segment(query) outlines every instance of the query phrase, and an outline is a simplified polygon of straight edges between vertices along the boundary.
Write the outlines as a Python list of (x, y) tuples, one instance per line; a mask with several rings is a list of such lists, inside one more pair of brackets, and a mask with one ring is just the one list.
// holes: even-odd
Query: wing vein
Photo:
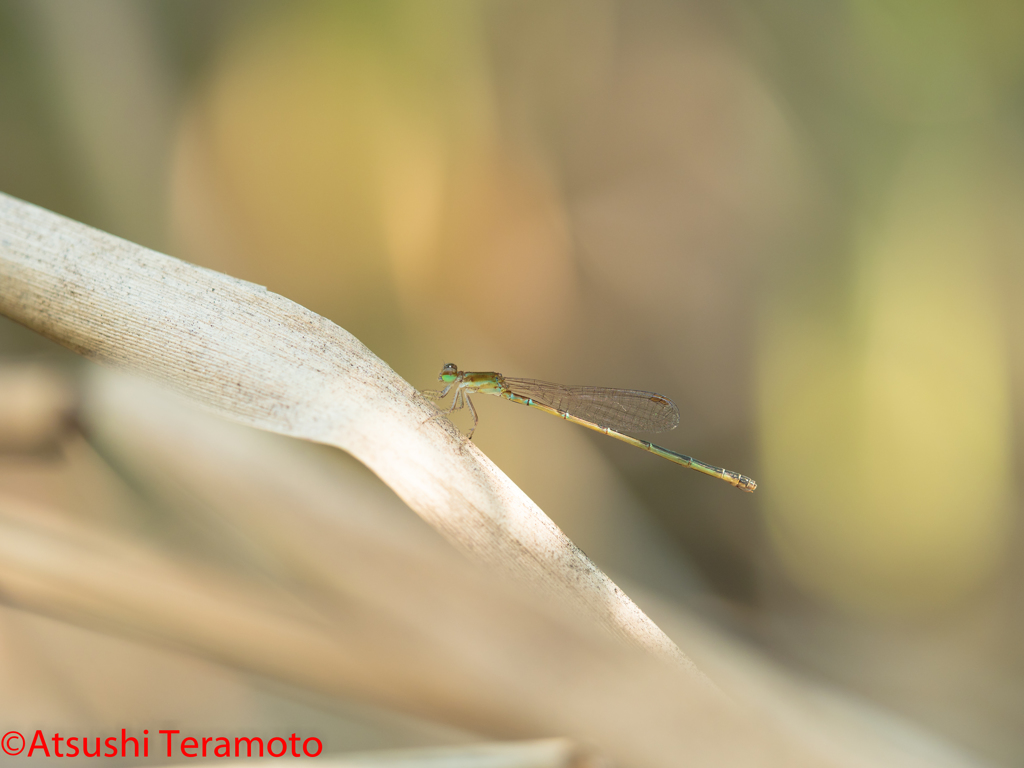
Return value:
[(625, 432), (663, 432), (675, 428), (679, 421), (679, 412), (674, 403), (666, 397), (653, 392), (602, 387), (564, 385), (529, 379), (520, 379), (505, 377), (505, 382), (514, 393), (531, 399), (556, 410), (607, 428)]

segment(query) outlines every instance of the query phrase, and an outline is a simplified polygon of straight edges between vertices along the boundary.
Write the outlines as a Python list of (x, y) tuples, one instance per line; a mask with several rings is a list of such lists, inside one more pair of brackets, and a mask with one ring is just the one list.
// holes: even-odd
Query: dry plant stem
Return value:
[[(318, 764), (324, 768), (403, 768), (449, 766), (462, 766), (466, 768), (594, 768), (607, 765), (604, 761), (590, 758), (578, 747), (567, 739), (545, 739), (532, 741), (498, 742), (420, 749), (394, 750), (337, 755), (318, 759)], [(264, 760), (232, 761), (233, 768), (263, 768)], [(280, 760), (273, 764), (285, 768), (302, 768), (306, 764), (301, 760)]]
[[(147, 543), (114, 535), (76, 521), (68, 514), (0, 495), (0, 593), (5, 603), (75, 624), (164, 645), (308, 690), (357, 699), (506, 739), (558, 732), (596, 747), (617, 765), (673, 768), (681, 763), (697, 766), (820, 766), (865, 765), (840, 759), (769, 726), (720, 698), (689, 690), (657, 659), (598, 634), (578, 630), (563, 616), (547, 616), (447, 549), (418, 554), (434, 568), (410, 568), (392, 584), (376, 588), (373, 576), (358, 566), (352, 575), (363, 576), (370, 590), (332, 591), (337, 599), (316, 601), (313, 595), (247, 580), (192, 560), (170, 559)], [(345, 525), (335, 540), (356, 539), (347, 550), (370, 549), (371, 558), (402, 572), (393, 542), (358, 531), (358, 525)], [(418, 574), (448, 588), (425, 595), (440, 614), (437, 621), (407, 621), (421, 612), (418, 600), (395, 602), (400, 581), (415, 593)], [(475, 617), (463, 610), (462, 601), (477, 607)], [(482, 646), (476, 641), (489, 633), (492, 642)]]
[(435, 407), (348, 332), (322, 317), (266, 289), (141, 247), (0, 193), (0, 313), (93, 360), (161, 382), (220, 414), (251, 426), (343, 448), (368, 466), (419, 514), (474, 559), (531, 583), (568, 606), (594, 619), (607, 631), (677, 664), (701, 685), (708, 681), (666, 635), (535, 506), (525, 494), (444, 419), (437, 419)]

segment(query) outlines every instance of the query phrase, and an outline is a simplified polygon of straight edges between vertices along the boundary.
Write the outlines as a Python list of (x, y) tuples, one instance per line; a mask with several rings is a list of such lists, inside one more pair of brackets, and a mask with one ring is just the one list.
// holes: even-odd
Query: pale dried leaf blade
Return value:
[(473, 446), (446, 430), (431, 404), (347, 331), (267, 289), (165, 256), (0, 193), (0, 312), (89, 358), (147, 376), (180, 391), (218, 413), (252, 426), (341, 447), (366, 464), (421, 516), (476, 559), (536, 585), (574, 610), (593, 617), (609, 632), (676, 663), (701, 688), (707, 680), (651, 620), (586, 557), (512, 482)]
[[(511, 742), (491, 742), (420, 749), (392, 750), (335, 755), (318, 758), (318, 764), (330, 768), (606, 768), (607, 762), (586, 752), (568, 739), (551, 739)], [(249, 767), (263, 766), (262, 760), (232, 762), (232, 766)], [(301, 760), (282, 760), (274, 763), (294, 768), (306, 764)]]
[[(354, 699), (503, 738), (559, 733), (594, 746), (618, 765), (669, 768), (684, 754), (692, 765), (764, 766), (841, 765), (771, 729), (725, 701), (693, 695), (659, 661), (600, 635), (580, 633), (559, 618), (547, 617), (491, 581), (486, 571), (468, 582), (457, 573), (470, 565), (442, 564), (441, 587), (429, 598), (442, 615), (436, 623), (404, 621), (417, 609), (412, 603), (398, 604), (376, 589), (367, 601), (319, 601), (320, 611), (299, 595), (190, 561), (168, 558), (143, 541), (96, 531), (59, 512), (0, 496), (0, 593), (5, 603), (82, 626), (157, 643), (309, 691)], [(476, 616), (458, 616), (462, 599), (477, 605)], [(390, 559), (385, 546), (377, 548), (382, 560)]]

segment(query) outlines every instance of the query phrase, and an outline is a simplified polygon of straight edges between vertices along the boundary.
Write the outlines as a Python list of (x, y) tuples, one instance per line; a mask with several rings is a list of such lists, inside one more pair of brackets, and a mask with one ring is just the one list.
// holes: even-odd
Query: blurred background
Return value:
[[(757, 479), (752, 495), (523, 407), (481, 397), (475, 442), (584, 550), (642, 605), (647, 594), (818, 684), (888, 710), (970, 754), (1003, 766), (1024, 763), (1024, 581), (1019, 442), (1024, 415), (1024, 5), (1010, 0), (812, 3), (804, 0), (488, 2), (308, 2), (3, 0), (0, 4), (0, 190), (165, 253), (266, 286), (345, 327), (418, 389), (434, 388), (442, 363), (558, 382), (656, 390), (677, 401), (681, 426), (655, 442)], [(100, 510), (113, 481), (91, 453), (9, 452), (0, 462), (0, 490), (34, 502)], [(6, 320), (0, 326), (2, 363), (42, 363), (77, 376), (84, 362)], [(278, 718), (288, 699), (240, 688), (223, 694), (253, 722)], [(15, 613), (6, 609), (0, 644), (9, 671), (33, 643), (14, 643)], [(394, 744), (364, 731), (337, 731), (334, 750)], [(45, 722), (60, 675), (53, 671), (34, 719)], [(302, 717), (335, 718), (307, 702)], [(28, 674), (20, 691), (41, 690)]]

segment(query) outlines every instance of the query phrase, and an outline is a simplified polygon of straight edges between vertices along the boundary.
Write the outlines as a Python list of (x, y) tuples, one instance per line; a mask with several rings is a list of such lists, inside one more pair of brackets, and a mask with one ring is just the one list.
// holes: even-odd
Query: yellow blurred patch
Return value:
[(568, 322), (576, 295), (566, 212), (543, 164), (499, 136), (473, 5), (450, 6), (440, 18), (421, 3), (399, 2), (363, 12), (334, 6), (278, 6), (271, 20), (243, 29), (228, 47), (180, 125), (174, 176), (175, 227), (187, 255), (197, 262), (265, 285), (356, 330), (392, 327), (396, 317), (460, 313), (515, 348), (532, 348)]
[(787, 570), (801, 586), (846, 606), (883, 613), (933, 609), (957, 599), (976, 586), (999, 564), (1008, 523), (1010, 420), (1007, 361), (990, 267), (990, 248), (974, 176), (929, 152), (912, 160), (897, 187), (885, 224), (865, 238), (859, 251), (856, 296), (844, 314), (839, 302), (788, 302), (768, 314), (761, 366), (761, 418), (765, 492), (771, 537)]

